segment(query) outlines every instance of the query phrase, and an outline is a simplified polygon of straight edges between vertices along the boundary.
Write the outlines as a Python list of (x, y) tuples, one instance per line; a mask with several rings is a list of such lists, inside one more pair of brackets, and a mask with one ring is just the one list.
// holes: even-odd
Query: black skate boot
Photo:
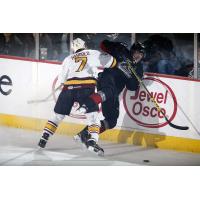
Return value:
[(43, 135), (40, 140), (38, 144), (39, 147), (41, 148), (45, 148), (45, 147), (50, 135), (49, 133), (44, 132)]
[(86, 144), (88, 150), (95, 153), (99, 156), (104, 156), (104, 150), (96, 143), (95, 139), (92, 138), (88, 140)]
[(78, 142), (80, 142), (86, 145), (87, 140), (90, 139), (91, 135), (89, 134), (87, 130), (84, 130), (74, 136), (74, 140)]

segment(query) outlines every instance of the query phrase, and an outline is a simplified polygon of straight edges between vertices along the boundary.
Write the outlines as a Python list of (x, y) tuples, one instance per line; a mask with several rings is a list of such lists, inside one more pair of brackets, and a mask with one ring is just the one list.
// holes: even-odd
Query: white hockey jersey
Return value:
[(100, 51), (94, 50), (83, 50), (81, 51), (76, 53), (69, 56), (63, 61), (61, 75), (60, 73), (59, 79), (60, 83), (62, 83), (65, 85), (75, 85), (92, 84), (96, 84), (96, 81), (99, 70), (98, 67), (105, 68), (113, 67), (116, 66), (116, 59), (112, 57), (112, 56), (108, 54), (102, 53)]

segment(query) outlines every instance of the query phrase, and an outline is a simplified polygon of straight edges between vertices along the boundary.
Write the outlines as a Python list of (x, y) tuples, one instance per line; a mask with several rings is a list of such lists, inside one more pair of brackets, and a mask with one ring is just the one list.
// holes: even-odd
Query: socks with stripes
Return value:
[(93, 125), (89, 125), (88, 128), (88, 132), (91, 136), (91, 138), (95, 139), (96, 142), (98, 142), (100, 130), (100, 126), (96, 124), (91, 124)]
[(42, 139), (47, 140), (48, 140), (50, 136), (54, 134), (57, 128), (57, 124), (56, 124), (53, 122), (49, 120), (46, 124), (44, 128)]

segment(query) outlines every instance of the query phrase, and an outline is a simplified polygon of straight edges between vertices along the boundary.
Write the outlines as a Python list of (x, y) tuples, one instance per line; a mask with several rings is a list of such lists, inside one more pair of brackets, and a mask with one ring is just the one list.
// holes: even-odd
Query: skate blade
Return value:
[(35, 150), (35, 153), (38, 154), (42, 153), (44, 150), (45, 149), (38, 146)]
[(103, 157), (104, 157), (104, 152), (102, 151), (98, 151), (98, 156)]
[(87, 149), (94, 154), (99, 155), (97, 156), (103, 157), (104, 156), (104, 152), (100, 150), (96, 152), (94, 149), (94, 147), (89, 146)]
[(81, 142), (81, 140), (79, 136), (78, 135), (74, 135), (73, 138), (75, 142)]
[(38, 144), (37, 146), (37, 150), (42, 150), (46, 148), (46, 147), (47, 146), (43, 147)]
[(86, 146), (81, 140), (79, 136), (75, 135), (74, 137), (73, 135), (73, 138), (76, 144), (80, 147), (82, 151), (87, 151), (87, 147)]

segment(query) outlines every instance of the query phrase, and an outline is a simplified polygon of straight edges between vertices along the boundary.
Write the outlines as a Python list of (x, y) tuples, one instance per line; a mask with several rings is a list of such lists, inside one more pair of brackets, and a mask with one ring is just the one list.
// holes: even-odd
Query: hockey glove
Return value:
[(127, 66), (129, 65), (125, 62), (120, 62), (119, 64), (118, 62), (118, 67), (124, 74), (127, 78), (132, 78), (132, 73), (130, 69), (131, 68)]

